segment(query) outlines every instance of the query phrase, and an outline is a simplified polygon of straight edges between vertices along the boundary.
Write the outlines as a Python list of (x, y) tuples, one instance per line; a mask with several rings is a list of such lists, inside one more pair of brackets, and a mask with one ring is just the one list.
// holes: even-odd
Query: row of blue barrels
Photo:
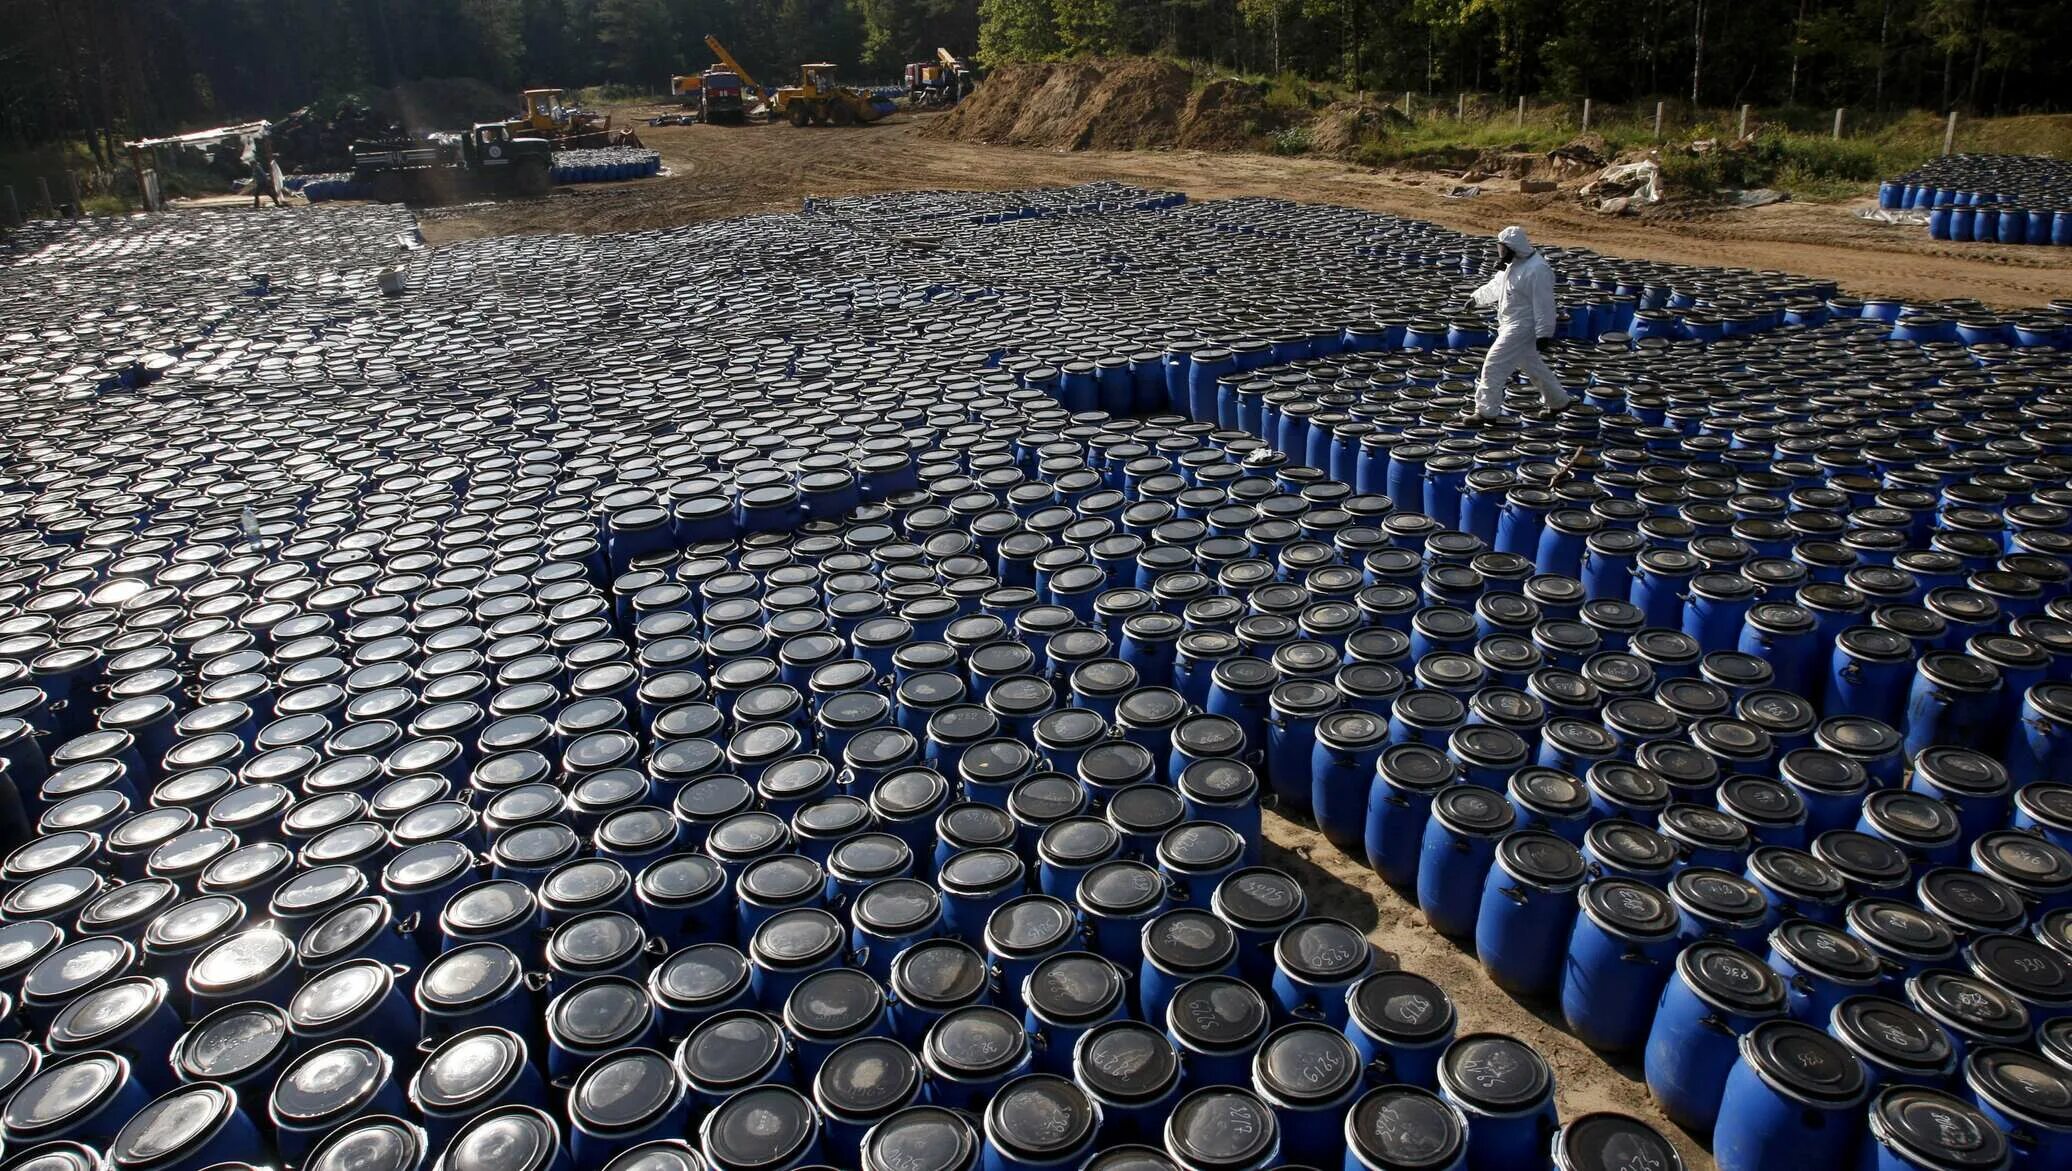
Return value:
[(1928, 212), (1930, 233), (1935, 239), (2038, 245), (2072, 246), (2072, 165), (2048, 157), (1961, 154), (1939, 157), (1914, 170), (1879, 184), (1879, 206), (1889, 210), (1912, 210)]
[(885, 207), (865, 197), (805, 197), (801, 202), (802, 214), (836, 216), (849, 223), (892, 222), (910, 228), (939, 220), (953, 220), (974, 224), (999, 224), (1017, 220), (1110, 213), (1122, 210), (1158, 211), (1187, 204), (1184, 193), (1142, 188), (1116, 182), (1103, 182), (1076, 188), (988, 192), (908, 191), (897, 208)]
[(661, 171), (661, 156), (657, 150), (630, 147), (605, 147), (555, 151), (552, 158), (551, 177), (556, 184), (620, 181), (656, 175)]

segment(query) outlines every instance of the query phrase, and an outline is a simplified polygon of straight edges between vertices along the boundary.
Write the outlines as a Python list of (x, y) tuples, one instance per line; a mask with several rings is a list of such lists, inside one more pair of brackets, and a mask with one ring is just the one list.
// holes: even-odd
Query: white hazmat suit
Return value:
[(1497, 335), (1488, 350), (1476, 388), (1476, 412), (1486, 418), (1502, 413), (1504, 393), (1514, 374), (1522, 371), (1538, 389), (1548, 410), (1564, 409), (1571, 400), (1537, 350), (1537, 340), (1552, 337), (1557, 323), (1554, 272), (1518, 226), (1509, 226), (1500, 231), (1496, 240), (1511, 251), (1514, 259), (1471, 295), (1470, 303), (1478, 307), (1495, 306), (1498, 322)]

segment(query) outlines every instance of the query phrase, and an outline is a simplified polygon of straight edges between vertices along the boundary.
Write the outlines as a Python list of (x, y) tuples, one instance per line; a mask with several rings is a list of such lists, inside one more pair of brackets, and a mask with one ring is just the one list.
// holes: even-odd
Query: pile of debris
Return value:
[(399, 137), (406, 132), (398, 121), (349, 95), (333, 104), (304, 106), (272, 124), (268, 137), (275, 157), (284, 172), (313, 174), (351, 170), (351, 147), (354, 141)]

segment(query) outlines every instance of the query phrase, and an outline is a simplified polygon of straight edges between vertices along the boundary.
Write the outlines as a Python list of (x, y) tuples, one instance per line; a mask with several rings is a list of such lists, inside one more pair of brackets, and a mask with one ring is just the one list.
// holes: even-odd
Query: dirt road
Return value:
[(662, 153), (669, 177), (560, 190), (545, 203), (480, 204), (428, 212), (425, 235), (435, 243), (489, 233), (637, 230), (743, 214), (793, 210), (806, 195), (843, 195), (922, 188), (999, 189), (1111, 179), (1186, 192), (1192, 199), (1252, 195), (1334, 203), (1428, 219), (1463, 231), (1492, 232), (1508, 223), (1521, 223), (1537, 238), (1619, 256), (1779, 270), (1838, 279), (1847, 291), (1924, 298), (1971, 297), (2001, 307), (2033, 306), (2072, 294), (2072, 249), (1989, 246), (1932, 242), (1921, 228), (1861, 222), (1847, 205), (1782, 203), (1751, 210), (1692, 210), (1644, 217), (1606, 217), (1584, 210), (1566, 195), (1487, 194), (1469, 201), (1444, 198), (1451, 181), (1433, 175), (1374, 170), (1323, 159), (1192, 152), (1056, 152), (938, 141), (918, 133), (930, 115), (900, 115), (875, 126), (846, 129), (796, 129), (784, 124), (642, 128), (642, 139)]

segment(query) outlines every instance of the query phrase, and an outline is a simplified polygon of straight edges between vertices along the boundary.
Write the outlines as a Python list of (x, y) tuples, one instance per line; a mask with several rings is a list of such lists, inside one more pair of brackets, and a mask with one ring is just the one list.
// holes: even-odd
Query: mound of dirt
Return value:
[(1232, 78), (1223, 78), (1211, 82), (1191, 94), (1181, 115), (1178, 145), (1186, 148), (1213, 151), (1234, 151), (1255, 147), (1263, 134), (1278, 128), (1264, 100), (1263, 87)]
[(994, 70), (970, 97), (925, 128), (926, 136), (961, 141), (1073, 150), (1132, 150), (1176, 145), (1205, 150), (1238, 150), (1257, 145), (1258, 135), (1270, 128), (1262, 93), (1254, 85), (1223, 78), (1194, 92), (1192, 73), (1175, 63), (1151, 58), (1124, 58), (1119, 60), (1010, 65)]
[(1393, 108), (1372, 102), (1342, 101), (1326, 106), (1310, 125), (1310, 150), (1315, 154), (1340, 158), (1350, 158), (1362, 143), (1380, 136), (1404, 121), (1403, 115)]

